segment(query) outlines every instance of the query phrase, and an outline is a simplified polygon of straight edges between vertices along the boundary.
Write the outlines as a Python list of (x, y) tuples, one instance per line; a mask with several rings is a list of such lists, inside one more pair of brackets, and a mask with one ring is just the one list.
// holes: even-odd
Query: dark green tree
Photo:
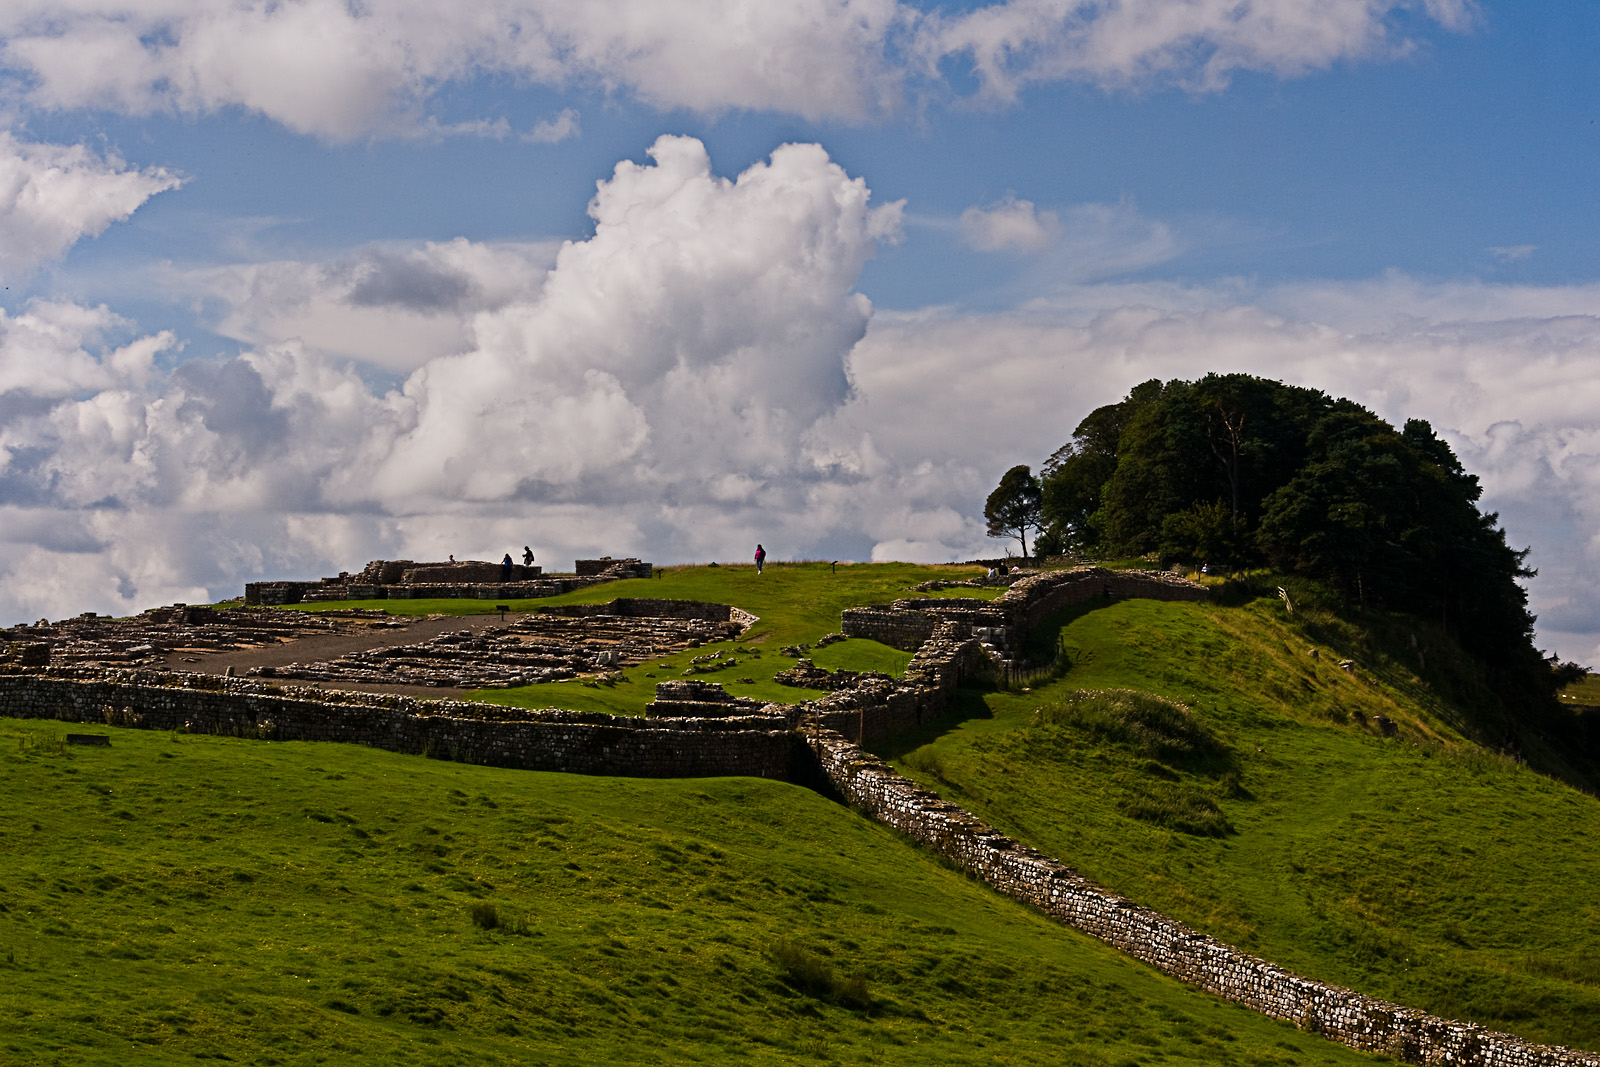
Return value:
[(1021, 541), (1023, 558), (1029, 557), (1028, 534), (1042, 526), (1042, 492), (1039, 480), (1033, 476), (1028, 465), (1019, 465), (1007, 470), (996, 489), (987, 498), (984, 514), (988, 524), (987, 532), (990, 537), (1016, 537)]
[(1083, 550), (1096, 546), (1101, 536), (1091, 523), (1101, 504), (1103, 488), (1117, 470), (1122, 433), (1137, 411), (1158, 397), (1163, 385), (1154, 379), (1137, 386), (1124, 401), (1096, 409), (1081, 421), (1070, 440), (1049, 457), (1041, 473), (1043, 518), (1046, 526), (1045, 535), (1066, 550)]
[(1510, 705), (1549, 696), (1552, 672), (1532, 644), (1533, 621), (1520, 580), (1531, 576), (1525, 552), (1509, 547), (1495, 515), (1479, 512), (1480, 485), (1426, 422), (1411, 419), (1400, 431), (1357, 404), (1312, 390), (1245, 375), (1210, 375), (1195, 381), (1144, 382), (1122, 401), (1093, 411), (1043, 468), (1042, 508), (1049, 534), (1077, 548), (1237, 566), (1268, 562), (1278, 569), (1318, 579), (1357, 605), (1429, 617), (1454, 634)]

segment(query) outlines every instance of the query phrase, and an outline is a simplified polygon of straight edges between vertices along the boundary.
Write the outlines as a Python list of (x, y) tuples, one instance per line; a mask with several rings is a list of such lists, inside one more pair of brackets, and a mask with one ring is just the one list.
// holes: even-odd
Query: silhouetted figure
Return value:
[(502, 561), (502, 581), (510, 581), (514, 564), (510, 554), (506, 553)]
[(524, 566), (532, 566), (535, 560), (535, 556), (530, 547), (525, 545), (523, 557), (523, 562)]

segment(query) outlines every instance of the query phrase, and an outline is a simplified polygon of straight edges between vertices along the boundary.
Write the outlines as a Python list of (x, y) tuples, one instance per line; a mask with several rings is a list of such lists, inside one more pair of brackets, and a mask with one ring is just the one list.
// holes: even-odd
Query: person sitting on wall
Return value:
[(510, 554), (506, 553), (502, 561), (502, 582), (511, 580), (512, 570), (514, 565), (513, 560)]
[(523, 566), (532, 566), (535, 560), (535, 556), (530, 547), (525, 545), (523, 557)]

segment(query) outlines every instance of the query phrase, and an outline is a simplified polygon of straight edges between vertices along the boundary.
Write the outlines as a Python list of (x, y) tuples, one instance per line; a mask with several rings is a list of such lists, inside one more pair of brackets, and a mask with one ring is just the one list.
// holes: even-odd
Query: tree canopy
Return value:
[(1029, 555), (1028, 532), (1042, 527), (1041, 484), (1027, 465), (1018, 465), (1007, 471), (996, 488), (987, 499), (985, 509), (988, 537), (1016, 537), (1020, 540), (1024, 559)]
[(1042, 539), (1077, 550), (1116, 555), (1157, 554), (1163, 562), (1205, 563), (1232, 568), (1261, 565), (1319, 580), (1361, 606), (1402, 611), (1436, 620), (1484, 665), (1490, 677), (1521, 685), (1550, 674), (1532, 643), (1533, 619), (1518, 579), (1532, 576), (1522, 551), (1509, 548), (1495, 515), (1478, 511), (1481, 488), (1427, 422), (1413, 419), (1400, 431), (1352, 401), (1254, 376), (1210, 374), (1196, 381), (1145, 381), (1121, 401), (1090, 413), (1042, 469)]

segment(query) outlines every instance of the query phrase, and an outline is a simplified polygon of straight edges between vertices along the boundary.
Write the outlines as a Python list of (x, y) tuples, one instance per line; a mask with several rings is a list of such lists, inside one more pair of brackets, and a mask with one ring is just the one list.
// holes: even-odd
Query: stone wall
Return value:
[(649, 598), (617, 598), (604, 604), (560, 605), (539, 608), (537, 613), (570, 617), (586, 617), (609, 615), (627, 618), (654, 618), (699, 619), (716, 622), (736, 622), (744, 629), (758, 619), (753, 614), (730, 605), (696, 601)]
[[(981, 668), (988, 653), (973, 634), (973, 622), (1003, 620), (1017, 635), (1065, 606), (1100, 596), (1151, 596), (1161, 599), (1205, 599), (1203, 587), (1156, 574), (1082, 570), (1028, 576), (986, 607), (959, 601), (946, 609), (920, 600), (900, 608), (850, 610), (857, 632), (917, 652), (898, 683), (875, 682), (793, 706), (768, 705), (757, 715), (710, 683), (676, 682), (658, 685), (659, 718), (644, 719), (577, 712), (531, 712), (499, 706), (293, 689), (209, 676), (0, 666), (0, 716), (55, 719), (283, 740), (330, 740), (504, 767), (641, 777), (752, 775), (809, 783), (819, 775), (848, 802), (1006, 894), (1207, 992), (1353, 1047), (1430, 1067), (1600, 1067), (1600, 1055), (1538, 1045), (1305, 978), (1227, 945), (1079, 877), (1070, 867), (1011, 840), (963, 810), (918, 787), (841, 735), (873, 742), (944, 715), (952, 688)], [(718, 717), (679, 717), (673, 713), (698, 710)]]
[(841, 630), (849, 636), (869, 638), (905, 651), (915, 651), (932, 635), (939, 620), (958, 621), (980, 630), (986, 642), (1001, 650), (1021, 648), (1027, 633), (1062, 608), (1098, 597), (1137, 597), (1150, 599), (1203, 601), (1209, 598), (1208, 588), (1166, 572), (1122, 571), (1086, 567), (1028, 575), (1016, 579), (1002, 595), (990, 601), (974, 598), (910, 598), (898, 600), (887, 607), (852, 608), (843, 612)]
[(564, 711), (532, 711), (479, 703), (432, 701), (274, 686), (249, 680), (144, 671), (93, 671), (45, 668), (0, 674), (0, 716), (101, 724), (286, 741), (334, 741), (499, 767), (631, 777), (682, 777), (742, 775), (784, 779), (794, 777), (798, 742), (785, 719), (766, 716), (660, 720)]
[(397, 582), (368, 584), (481, 584), (534, 581), (542, 576), (542, 567), (513, 564), (508, 570), (500, 563), (476, 561), (465, 561), (452, 563), (412, 565), (403, 569)]
[(841, 631), (848, 636), (875, 640), (902, 651), (915, 652), (933, 635), (934, 619), (926, 613), (879, 607), (846, 608), (841, 617)]
[(1509, 1035), (1446, 1019), (1302, 977), (1203, 934), (1079, 877), (1070, 867), (1007, 838), (977, 818), (917, 786), (833, 731), (807, 725), (802, 730), (828, 781), (852, 805), (978, 877), (998, 891), (1096, 937), (1178, 979), (1223, 998), (1349, 1046), (1415, 1064), (1470, 1067), (1600, 1067), (1600, 1054), (1531, 1044)]
[(616, 578), (651, 578), (654, 573), (653, 564), (634, 558), (614, 559), (608, 556), (597, 559), (575, 560), (574, 573), (580, 577), (595, 577), (606, 575)]
[(966, 623), (930, 620), (934, 632), (921, 644), (899, 680), (887, 683), (870, 679), (863, 685), (837, 692), (827, 697), (790, 706), (783, 710), (794, 719), (837, 730), (864, 743), (886, 740), (945, 715), (951, 692), (982, 669), (987, 656)]
[(721, 684), (691, 679), (659, 682), (656, 687), (656, 700), (646, 706), (646, 716), (654, 718), (719, 718), (764, 714), (765, 705), (758, 701), (729, 694)]
[(557, 596), (603, 582), (653, 576), (653, 565), (633, 558), (615, 560), (608, 557), (598, 560), (578, 560), (573, 576), (546, 576), (538, 566), (513, 565), (510, 580), (502, 580), (502, 564), (476, 561), (417, 563), (410, 561), (370, 561), (358, 575), (344, 574), (312, 581), (298, 580), (246, 583), (244, 599), (246, 604), (271, 606), (350, 600), (395, 599), (531, 599)]

